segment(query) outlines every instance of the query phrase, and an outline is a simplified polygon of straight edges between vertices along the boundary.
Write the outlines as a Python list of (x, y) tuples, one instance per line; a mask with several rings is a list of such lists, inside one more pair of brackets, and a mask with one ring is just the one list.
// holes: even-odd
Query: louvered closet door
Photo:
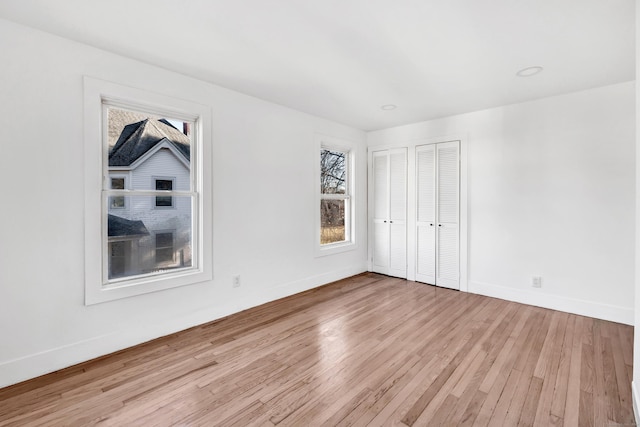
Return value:
[(416, 242), (417, 247), (416, 256), (416, 281), (432, 284), (436, 284), (436, 164), (435, 145), (427, 145), (416, 148), (416, 178), (417, 191)]
[(403, 149), (377, 151), (372, 153), (372, 181), (373, 189), (371, 194), (373, 198), (372, 271), (393, 276), (407, 278), (406, 263), (406, 212), (407, 196), (406, 192), (407, 180), (407, 150)]
[(406, 225), (407, 195), (406, 191), (407, 185), (407, 158), (406, 149), (399, 149), (395, 150), (390, 150), (389, 159), (389, 264), (389, 275), (406, 278), (407, 274), (406, 243)]
[(436, 262), (436, 285), (459, 290), (459, 145), (458, 141), (436, 144), (437, 187), (437, 223)]
[(373, 180), (373, 233), (372, 264), (372, 271), (384, 274), (388, 274), (389, 266), (389, 224), (387, 220), (389, 212), (389, 158), (387, 150), (380, 152), (373, 152), (372, 158)]

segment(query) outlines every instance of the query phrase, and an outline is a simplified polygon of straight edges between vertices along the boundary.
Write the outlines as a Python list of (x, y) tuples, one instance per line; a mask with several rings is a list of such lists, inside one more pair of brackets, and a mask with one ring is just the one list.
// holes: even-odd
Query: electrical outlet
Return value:
[(232, 277), (232, 285), (234, 288), (239, 287), (240, 287), (240, 275), (237, 275)]
[(542, 277), (540, 276), (533, 276), (531, 279), (531, 286), (537, 288), (541, 288), (542, 286)]

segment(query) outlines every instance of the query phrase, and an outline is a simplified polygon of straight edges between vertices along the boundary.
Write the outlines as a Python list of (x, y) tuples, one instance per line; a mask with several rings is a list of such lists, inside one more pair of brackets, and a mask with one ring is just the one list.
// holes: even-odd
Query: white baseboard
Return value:
[(632, 398), (633, 404), (634, 418), (637, 425), (640, 421), (639, 413), (640, 403), (639, 401), (640, 397), (637, 391), (636, 382), (632, 380)]
[(512, 288), (491, 284), (469, 281), (468, 288), (468, 292), (526, 304), (601, 319), (629, 325), (634, 325), (634, 309), (631, 307), (624, 307), (616, 306), (590, 301), (564, 297), (545, 293)]
[(317, 287), (335, 281), (367, 271), (366, 265), (359, 266), (326, 273), (274, 286), (263, 292), (244, 295), (241, 302), (236, 301), (232, 304), (194, 312), (161, 323), (155, 322), (144, 324), (131, 325), (125, 329), (26, 356), (0, 363), (0, 388), (14, 384), (49, 373), (161, 337), (222, 318), (240, 311)]

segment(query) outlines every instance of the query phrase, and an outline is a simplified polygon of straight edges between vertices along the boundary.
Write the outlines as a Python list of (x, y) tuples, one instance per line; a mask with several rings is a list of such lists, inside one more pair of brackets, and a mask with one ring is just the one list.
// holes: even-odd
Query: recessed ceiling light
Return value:
[(383, 110), (392, 110), (397, 108), (397, 106), (393, 104), (386, 104), (379, 107)]
[(539, 66), (532, 66), (519, 70), (516, 74), (517, 76), (522, 77), (529, 77), (538, 74), (543, 71), (543, 67)]

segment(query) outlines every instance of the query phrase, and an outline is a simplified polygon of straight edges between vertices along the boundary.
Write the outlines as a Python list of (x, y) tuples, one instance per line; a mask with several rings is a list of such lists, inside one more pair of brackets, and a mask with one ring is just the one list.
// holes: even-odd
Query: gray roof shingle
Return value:
[(157, 120), (148, 118), (144, 120), (126, 125), (122, 131), (117, 141), (110, 151), (109, 156), (109, 166), (129, 166), (142, 156), (148, 151), (162, 141), (166, 141), (172, 144), (184, 157), (188, 162), (190, 159), (190, 139), (164, 119)]
[(108, 216), (108, 237), (123, 237), (146, 236), (150, 234), (143, 222), (139, 220), (130, 220), (110, 214)]

